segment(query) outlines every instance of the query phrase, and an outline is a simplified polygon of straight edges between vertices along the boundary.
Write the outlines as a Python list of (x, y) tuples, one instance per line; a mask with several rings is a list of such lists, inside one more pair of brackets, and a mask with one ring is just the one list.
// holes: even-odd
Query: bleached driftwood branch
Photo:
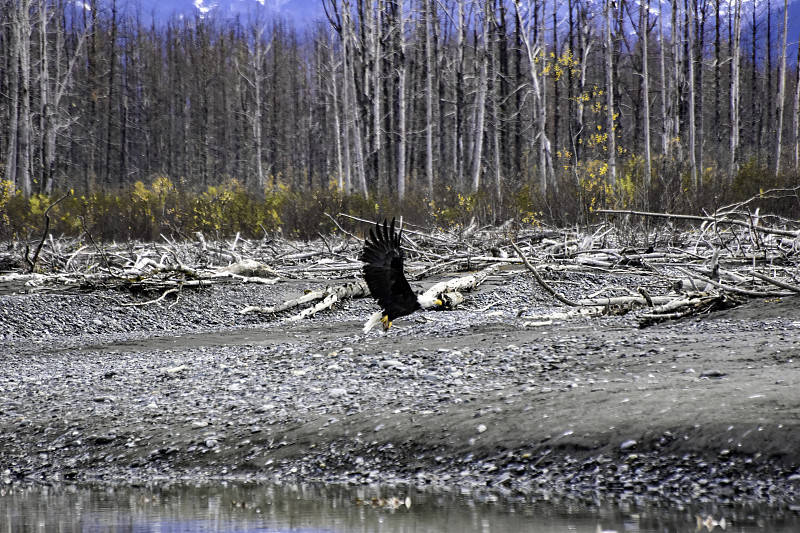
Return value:
[(696, 221), (714, 224), (724, 224), (744, 227), (760, 233), (790, 237), (796, 238), (800, 237), (800, 231), (777, 228), (768, 226), (754, 225), (749, 216), (741, 214), (747, 218), (741, 221), (730, 217), (736, 213), (728, 212), (718, 216), (703, 216), (639, 211), (628, 210), (599, 209), (595, 212), (603, 214), (622, 214), (645, 217), (674, 219), (677, 220)]
[[(340, 301), (346, 298), (353, 298), (368, 295), (369, 291), (365, 281), (360, 279), (359, 281), (345, 284), (334, 287), (327, 287), (322, 290), (309, 292), (297, 298), (291, 299), (274, 306), (265, 307), (253, 306), (247, 306), (239, 311), (240, 314), (262, 313), (269, 314), (276, 314), (314, 301), (323, 300), (323, 303), (313, 306), (297, 315), (301, 318), (314, 314), (320, 310), (331, 307), (336, 301)], [(328, 299), (332, 296), (336, 297), (333, 299)]]
[(366, 282), (362, 281), (355, 282), (326, 289), (324, 292), (325, 296), (323, 301), (289, 318), (288, 321), (294, 321), (301, 320), (309, 316), (313, 316), (319, 311), (332, 308), (338, 302), (347, 299), (365, 296), (369, 294)]
[(538, 284), (552, 296), (566, 305), (574, 307), (580, 306), (581, 304), (568, 299), (554, 289), (543, 279), (534, 266), (530, 263), (525, 255), (512, 240), (511, 245), (522, 260), (525, 266), (533, 275)]
[(485, 281), (487, 277), (497, 272), (500, 268), (500, 264), (493, 264), (478, 272), (464, 276), (437, 283), (426, 290), (424, 294), (430, 297), (441, 297), (443, 294), (462, 291), (468, 292), (474, 290)]
[(727, 309), (737, 305), (741, 302), (733, 296), (722, 293), (697, 292), (682, 296), (654, 309), (650, 312), (639, 315), (639, 321), (640, 327), (648, 326), (662, 321), (687, 317), (716, 310)]

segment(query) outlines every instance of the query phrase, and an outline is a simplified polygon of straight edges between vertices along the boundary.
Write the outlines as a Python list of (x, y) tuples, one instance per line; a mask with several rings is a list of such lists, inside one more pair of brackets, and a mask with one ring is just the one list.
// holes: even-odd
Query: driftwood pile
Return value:
[[(407, 276), (413, 281), (436, 275), (471, 272), (434, 285), (428, 292), (442, 295), (452, 308), (465, 301), (460, 292), (471, 291), (505, 264), (508, 275), (531, 275), (551, 297), (570, 309), (539, 318), (561, 318), (576, 315), (618, 313), (645, 307), (638, 316), (641, 326), (729, 307), (753, 297), (783, 297), (800, 294), (800, 221), (737, 211), (694, 217), (656, 213), (606, 211), (609, 221), (588, 229), (544, 229), (540, 227), (522, 227), (510, 220), (501, 226), (479, 227), (476, 223), (447, 230), (427, 230), (409, 225), (404, 228)], [(30, 245), (11, 244), (0, 255), (0, 291), (48, 292), (74, 290), (119, 289), (152, 293), (154, 298), (138, 305), (153, 303), (181, 290), (228, 283), (272, 284), (291, 279), (325, 280), (329, 286), (271, 307), (245, 307), (241, 313), (295, 313), (288, 320), (298, 320), (328, 308), (345, 299), (370, 296), (360, 275), (363, 238), (343, 229), (339, 222), (353, 217), (338, 216), (336, 233), (303, 244), (276, 235), (253, 241), (237, 237), (223, 242), (209, 242), (199, 233), (193, 241), (175, 241), (163, 236), (159, 243), (95, 244), (88, 235), (77, 239), (56, 239), (49, 235), (38, 244), (35, 265), (28, 256)], [(630, 277), (631, 285), (577, 297), (559, 291), (551, 278), (566, 273)], [(669, 289), (653, 293), (636, 282), (644, 278), (664, 281), (660, 285)], [(375, 221), (355, 219), (368, 227)]]

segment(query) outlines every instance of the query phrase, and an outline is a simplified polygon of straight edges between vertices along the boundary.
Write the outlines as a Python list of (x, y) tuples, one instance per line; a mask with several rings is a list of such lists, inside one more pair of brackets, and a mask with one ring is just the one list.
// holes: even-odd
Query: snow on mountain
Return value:
[(154, 15), (157, 20), (165, 20), (173, 16), (215, 15), (222, 18), (253, 15), (258, 11), (269, 14), (285, 16), (296, 23), (310, 22), (324, 17), (324, 11), (322, 5), (322, 0), (138, 0), (142, 13), (147, 16)]

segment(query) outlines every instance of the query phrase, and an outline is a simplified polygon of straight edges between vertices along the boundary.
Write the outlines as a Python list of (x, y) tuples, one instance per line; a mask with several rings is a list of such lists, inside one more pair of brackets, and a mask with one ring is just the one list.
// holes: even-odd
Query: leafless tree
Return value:
[(645, 206), (649, 206), (649, 196), (651, 188), (651, 171), (650, 120), (650, 98), (649, 94), (650, 86), (648, 65), (649, 59), (649, 49), (648, 45), (649, 37), (649, 16), (650, 4), (649, 0), (645, 0), (640, 3), (639, 36), (639, 40), (641, 44), (642, 70), (642, 92), (643, 122), (642, 126), (643, 136), (644, 158), (644, 202)]
[(782, 39), (780, 55), (778, 91), (777, 99), (776, 103), (777, 107), (777, 121), (776, 128), (775, 153), (774, 170), (776, 178), (780, 172), (782, 141), (782, 136), (784, 121), (785, 93), (786, 87), (786, 67), (788, 20), (788, 0), (784, 0), (783, 16)]
[(687, 21), (685, 27), (687, 38), (689, 53), (686, 58), (688, 66), (688, 79), (687, 83), (688, 89), (688, 137), (689, 163), (692, 188), (697, 192), (698, 186), (697, 151), (696, 114), (695, 61), (695, 40), (694, 21), (695, 9), (696, 5), (694, 0), (689, 0), (687, 11)]
[(798, 54), (795, 71), (795, 91), (793, 111), (792, 130), (794, 138), (794, 169), (796, 173), (800, 167), (800, 39), (798, 39)]
[(252, 92), (252, 109), (245, 111), (245, 115), (251, 126), (252, 134), (254, 171), (256, 179), (256, 191), (264, 192), (265, 178), (263, 164), (262, 111), (264, 104), (262, 94), (263, 88), (266, 83), (266, 57), (272, 45), (272, 41), (267, 41), (265, 37), (266, 24), (262, 19), (261, 10), (258, 10), (251, 24), (251, 33), (250, 37), (251, 43), (246, 65), (242, 66), (237, 63), (237, 71)]
[(742, 0), (735, 0), (735, 6), (733, 14), (734, 22), (732, 46), (733, 50), (731, 73), (730, 105), (731, 127), (729, 139), (729, 181), (732, 182), (738, 167), (737, 154), (739, 143), (740, 79), (740, 71), (741, 14)]
[[(547, 113), (543, 71), (545, 61), (543, 44), (544, 38), (544, 33), (538, 25), (544, 22), (538, 22), (542, 16), (539, 12), (540, 6), (530, 1), (525, 5), (521, 4), (520, 0), (515, 0), (516, 15), (521, 29), (521, 36), (527, 56), (534, 102), (534, 122), (537, 127), (540, 181), (541, 190), (546, 193), (550, 183), (554, 182), (551, 145), (547, 133)], [(532, 34), (538, 35), (538, 39), (532, 40)]]
[(608, 136), (607, 140), (608, 162), (608, 175), (612, 188), (616, 183), (616, 143), (615, 110), (613, 68), (612, 23), (612, 8), (613, 0), (604, 0), (604, 40), (605, 44), (604, 51), (605, 75), (606, 111), (606, 132)]

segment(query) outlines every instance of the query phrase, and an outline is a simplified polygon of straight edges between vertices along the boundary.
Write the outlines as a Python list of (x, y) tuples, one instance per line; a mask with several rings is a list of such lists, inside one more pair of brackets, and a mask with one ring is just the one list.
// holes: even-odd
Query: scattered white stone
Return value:
[(108, 395), (105, 395), (101, 396), (97, 396), (93, 398), (93, 401), (99, 403), (112, 403), (116, 401), (116, 397), (114, 396)]
[(553, 320), (544, 320), (542, 321), (527, 321), (523, 322), (523, 328), (532, 327), (538, 327), (549, 326), (553, 324)]

